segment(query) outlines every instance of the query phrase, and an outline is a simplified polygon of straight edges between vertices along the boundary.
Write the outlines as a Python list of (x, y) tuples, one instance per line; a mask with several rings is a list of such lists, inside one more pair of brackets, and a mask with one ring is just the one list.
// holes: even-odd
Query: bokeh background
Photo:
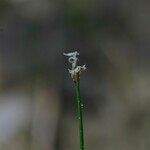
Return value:
[(82, 98), (84, 105), (84, 121), (86, 150), (150, 150), (150, 48), (150, 1), (142, 0), (76, 0), (0, 0), (0, 150), (79, 150), (78, 127), (75, 93), (73, 82), (68, 73), (68, 64), (67, 59), (61, 54), (64, 52), (71, 52), (77, 50), (80, 54), (80, 64), (87, 64), (87, 70), (82, 74), (81, 83)]

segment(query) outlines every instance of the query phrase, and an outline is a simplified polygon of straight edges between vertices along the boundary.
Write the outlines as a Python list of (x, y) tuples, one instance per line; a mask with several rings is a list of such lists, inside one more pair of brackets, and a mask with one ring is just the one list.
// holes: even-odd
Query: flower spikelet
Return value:
[(82, 71), (86, 70), (86, 65), (80, 66), (77, 65), (78, 60), (77, 56), (80, 54), (76, 51), (75, 52), (65, 53), (62, 54), (69, 57), (68, 60), (70, 64), (71, 62), (71, 67), (72, 65), (71, 69), (68, 69), (70, 74), (71, 74), (71, 76), (74, 80), (75, 78), (75, 77), (79, 72), (79, 75)]

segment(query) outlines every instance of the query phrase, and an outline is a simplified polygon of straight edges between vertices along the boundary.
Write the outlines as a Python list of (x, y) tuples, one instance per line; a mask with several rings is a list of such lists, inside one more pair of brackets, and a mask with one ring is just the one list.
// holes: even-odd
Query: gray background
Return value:
[(150, 150), (150, 71), (149, 67), (150, 59), (150, 1), (130, 0), (62, 0), (1, 0), (0, 3), (0, 149), (5, 150), (75, 150), (79, 149), (78, 126), (74, 85), (67, 70), (69, 66), (67, 60), (62, 54), (64, 52), (70, 52), (77, 50), (80, 54), (80, 64), (87, 64), (87, 70), (81, 75), (81, 86), (82, 98), (84, 105), (84, 121), (86, 150)]

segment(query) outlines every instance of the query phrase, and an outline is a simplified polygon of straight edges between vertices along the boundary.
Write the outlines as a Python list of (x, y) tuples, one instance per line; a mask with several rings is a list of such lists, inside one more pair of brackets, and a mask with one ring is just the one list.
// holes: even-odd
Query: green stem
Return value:
[(80, 88), (80, 75), (78, 72), (76, 75), (75, 83), (76, 89), (77, 101), (78, 113), (79, 127), (80, 141), (80, 150), (84, 150), (84, 137), (83, 122), (83, 105), (81, 101)]

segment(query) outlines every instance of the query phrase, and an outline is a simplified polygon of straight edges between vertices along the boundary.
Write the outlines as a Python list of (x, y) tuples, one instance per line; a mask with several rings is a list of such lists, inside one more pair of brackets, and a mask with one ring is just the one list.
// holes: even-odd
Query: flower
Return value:
[(68, 60), (70, 64), (71, 62), (72, 68), (70, 69), (68, 69), (70, 74), (71, 74), (71, 76), (74, 80), (74, 78), (77, 73), (81, 73), (82, 71), (86, 70), (86, 66), (85, 65), (81, 66), (79, 66), (77, 65), (77, 61), (80, 59), (76, 58), (78, 57), (76, 56), (80, 54), (76, 51), (75, 52), (65, 53), (62, 54), (69, 57)]

